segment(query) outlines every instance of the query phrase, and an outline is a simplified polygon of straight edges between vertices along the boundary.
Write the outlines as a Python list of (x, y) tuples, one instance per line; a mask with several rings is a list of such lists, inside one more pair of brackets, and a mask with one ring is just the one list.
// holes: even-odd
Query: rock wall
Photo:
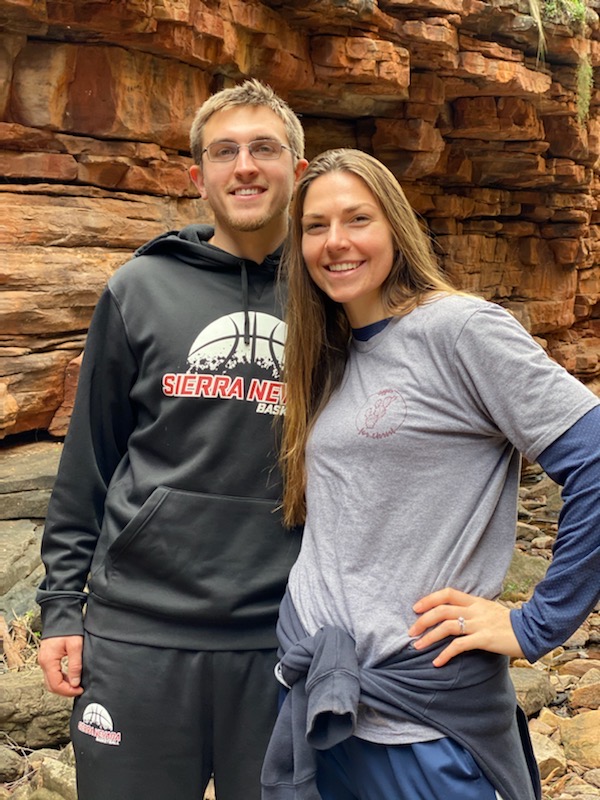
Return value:
[[(195, 109), (211, 92), (251, 75), (270, 83), (303, 116), (309, 157), (331, 146), (355, 146), (373, 153), (394, 171), (435, 238), (443, 265), (461, 286), (507, 306), (563, 365), (600, 392), (600, 215), (599, 211), (600, 97), (592, 82), (600, 62), (600, 0), (487, 0), (118, 0), (0, 0), (0, 282), (0, 437), (41, 428), (59, 436), (65, 432), (80, 355), (92, 309), (108, 276), (142, 242), (164, 230), (210, 218), (188, 182), (188, 131)], [(538, 26), (540, 5), (544, 35)]]

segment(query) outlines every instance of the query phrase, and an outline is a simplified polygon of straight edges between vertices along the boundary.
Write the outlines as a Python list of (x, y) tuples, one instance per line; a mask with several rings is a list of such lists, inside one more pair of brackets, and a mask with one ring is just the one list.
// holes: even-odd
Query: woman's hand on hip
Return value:
[(522, 657), (523, 653), (515, 635), (510, 620), (510, 610), (497, 602), (482, 598), (447, 587), (424, 597), (414, 605), (413, 609), (419, 616), (408, 632), (410, 636), (420, 637), (413, 642), (413, 646), (418, 650), (432, 645), (448, 637), (454, 637), (448, 646), (434, 659), (433, 664), (438, 667), (445, 665), (454, 657), (469, 650), (479, 649), (512, 657)]

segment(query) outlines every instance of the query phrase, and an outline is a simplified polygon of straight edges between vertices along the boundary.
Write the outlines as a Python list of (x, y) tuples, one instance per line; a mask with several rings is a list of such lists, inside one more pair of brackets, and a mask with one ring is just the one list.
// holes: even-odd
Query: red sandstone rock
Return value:
[(35, 42), (27, 45), (19, 53), (14, 64), (12, 111), (15, 121), (33, 127), (49, 127), (55, 130), (92, 134), (99, 137), (145, 139), (176, 148), (187, 149), (189, 132), (194, 112), (208, 94), (208, 78), (187, 65), (118, 47), (104, 47), (89, 45), (56, 44), (52, 42)]
[(380, 157), (402, 181), (408, 197), (435, 234), (442, 263), (459, 285), (505, 305), (533, 332), (543, 334), (553, 355), (600, 393), (600, 116), (600, 92), (592, 90), (588, 121), (577, 119), (581, 104), (576, 67), (584, 57), (600, 66), (600, 22), (590, 9), (585, 36), (573, 23), (546, 23), (546, 52), (540, 60), (538, 28), (525, 3), (470, 0), (308, 0), (234, 0), (217, 4), (209, 0), (164, 0), (161, 4), (23, 0), (0, 0), (0, 18), (5, 30), (0, 46), (0, 234), (0, 436), (47, 425), (56, 436), (65, 431), (77, 362), (92, 309), (109, 275), (142, 242), (163, 231), (210, 218), (189, 180), (188, 129), (196, 108), (212, 90), (252, 75), (271, 83), (304, 117), (308, 156), (335, 146), (360, 147)]
[(461, 138), (491, 140), (512, 140), (523, 141), (544, 139), (544, 129), (533, 104), (523, 99), (514, 97), (480, 97), (478, 98), (459, 98), (454, 102), (453, 129), (445, 135), (450, 138)]
[(54, 436), (65, 436), (67, 431), (74, 404), (79, 374), (83, 357), (83, 352), (69, 363), (66, 368), (62, 402), (53, 417), (48, 427), (48, 432)]
[(370, 93), (373, 93), (373, 84), (377, 85), (377, 93), (395, 93), (406, 98), (410, 75), (409, 64), (409, 53), (403, 48), (398, 47), (389, 42), (362, 37), (317, 36), (313, 38), (311, 45), (311, 56), (317, 78), (323, 80), (342, 80), (346, 83), (370, 83)]
[[(64, 192), (64, 186), (47, 186), (48, 194), (20, 194), (15, 191), (0, 194), (3, 203), (0, 233), (0, 244), (24, 246), (46, 245), (56, 247), (93, 247), (122, 248), (130, 251), (162, 232), (192, 222), (199, 222), (209, 219), (205, 207), (196, 200), (186, 199), (169, 201), (163, 198), (124, 193), (85, 195), (82, 187), (81, 193), (74, 196)], [(44, 186), (37, 186), (36, 191), (44, 190)]]
[(73, 181), (77, 176), (77, 164), (71, 156), (51, 153), (17, 153), (8, 151), (0, 152), (0, 173), (6, 179), (12, 180), (19, 179), (44, 179), (61, 181)]
[[(16, 355), (0, 356), (0, 406), (0, 436), (18, 433), (23, 431), (47, 428), (63, 398), (64, 371), (75, 353), (58, 349), (50, 351), (31, 351)], [(48, 347), (52, 342), (44, 340), (44, 347)]]
[(518, 96), (535, 96), (542, 95), (550, 88), (551, 80), (547, 75), (510, 60), (502, 60), (494, 58), (487, 58), (480, 52), (464, 51), (459, 54), (459, 61), (455, 76), (469, 79), (475, 82), (472, 94), (503, 96), (511, 95)]
[(408, 47), (411, 57), (411, 64), (414, 68), (429, 69), (433, 60), (441, 69), (451, 71), (456, 70), (459, 62), (458, 52), (459, 48), (456, 26), (447, 19), (443, 18), (430, 18), (425, 20), (419, 19), (405, 21), (398, 32), (400, 40)]
[(394, 13), (396, 11), (408, 9), (412, 12), (440, 12), (449, 13), (453, 12), (459, 14), (463, 12), (464, 8), (464, 3), (460, 0), (379, 0), (379, 5), (382, 10)]

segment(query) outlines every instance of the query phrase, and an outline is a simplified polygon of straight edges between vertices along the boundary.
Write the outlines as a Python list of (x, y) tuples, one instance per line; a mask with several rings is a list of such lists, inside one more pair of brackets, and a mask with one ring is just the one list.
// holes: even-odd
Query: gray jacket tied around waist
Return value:
[(444, 667), (435, 668), (431, 662), (448, 641), (423, 651), (406, 648), (392, 659), (373, 667), (358, 666), (353, 640), (345, 631), (331, 626), (322, 628), (313, 636), (308, 636), (296, 614), (290, 596), (286, 593), (281, 606), (278, 633), (280, 644), (280, 675), (290, 689), (284, 701), (271, 738), (262, 771), (262, 800), (320, 800), (316, 785), (316, 750), (325, 750), (353, 735), (358, 705), (362, 703), (389, 716), (410, 714), (416, 719), (429, 724), (467, 749), (504, 800), (541, 800), (540, 780), (523, 711), (518, 706), (508, 671), (507, 657), (480, 651), (471, 651), (456, 657)]

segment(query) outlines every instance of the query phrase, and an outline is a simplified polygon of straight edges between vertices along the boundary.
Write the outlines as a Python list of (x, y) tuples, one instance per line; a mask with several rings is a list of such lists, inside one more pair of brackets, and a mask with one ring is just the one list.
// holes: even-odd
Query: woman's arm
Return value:
[(458, 654), (467, 650), (480, 649), (512, 656), (526, 656), (531, 662), (564, 642), (577, 628), (592, 610), (600, 595), (600, 406), (595, 406), (543, 451), (537, 460), (549, 476), (563, 487), (563, 502), (552, 561), (545, 577), (535, 588), (532, 598), (519, 609), (510, 610), (495, 602), (446, 588), (426, 596), (415, 604), (414, 611), (421, 615), (409, 631), (409, 635), (421, 637), (413, 645), (420, 649), (449, 636), (455, 637), (434, 663), (440, 667)]

